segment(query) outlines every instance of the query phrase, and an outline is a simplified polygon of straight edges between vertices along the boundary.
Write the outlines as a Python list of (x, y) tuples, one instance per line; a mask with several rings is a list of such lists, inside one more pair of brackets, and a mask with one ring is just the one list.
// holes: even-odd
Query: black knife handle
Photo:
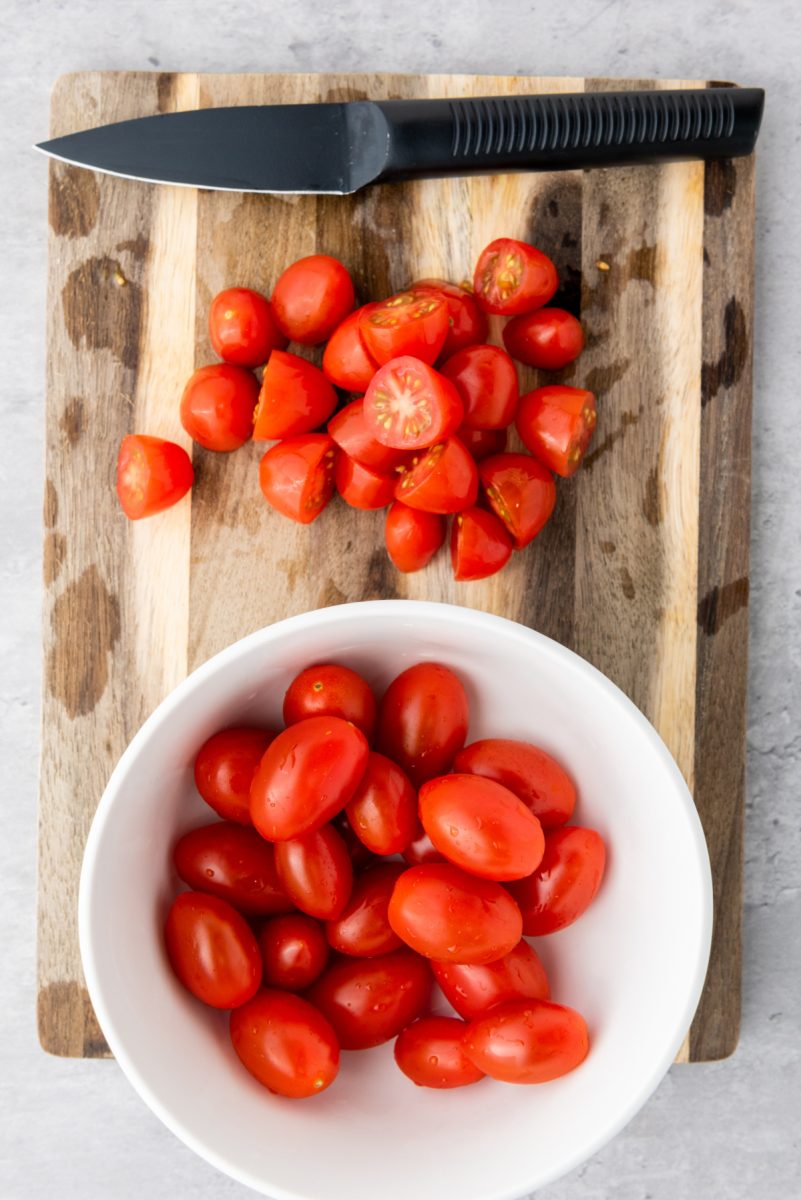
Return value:
[(764, 105), (763, 89), (720, 87), (707, 89), (560, 94), (440, 100), (404, 100), (376, 102), (388, 126), (388, 147), (379, 177), (383, 181), (462, 174), (500, 173), (509, 171), (569, 169), (699, 158), (735, 157), (750, 154), (757, 139)]

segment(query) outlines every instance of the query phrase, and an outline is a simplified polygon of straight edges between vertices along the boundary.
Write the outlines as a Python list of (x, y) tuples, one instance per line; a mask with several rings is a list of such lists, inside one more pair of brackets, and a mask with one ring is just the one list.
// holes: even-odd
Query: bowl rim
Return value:
[(586, 673), (606, 694), (606, 699), (637, 725), (666, 768), (692, 837), (693, 865), (699, 876), (701, 899), (694, 971), (681, 1013), (671, 1029), (661, 1059), (625, 1105), (613, 1111), (592, 1137), (582, 1140), (578, 1149), (553, 1169), (484, 1196), (481, 1200), (516, 1200), (563, 1177), (598, 1152), (622, 1130), (646, 1102), (667, 1073), (687, 1035), (703, 989), (710, 953), (713, 917), (712, 877), (707, 845), (696, 806), (679, 767), (652, 723), (620, 688), (582, 656), (545, 635), (511, 619), (460, 605), (431, 601), (392, 599), (350, 602), (289, 616), (235, 641), (198, 666), (164, 698), (142, 724), (115, 765), (98, 804), (85, 845), (79, 884), (78, 911), (79, 950), (88, 993), (107, 1044), (126, 1078), (148, 1107), (176, 1137), (212, 1166), (260, 1194), (279, 1200), (318, 1200), (305, 1193), (270, 1184), (268, 1192), (262, 1180), (201, 1140), (161, 1101), (129, 1055), (106, 999), (92, 944), (92, 902), (99, 848), (118, 794), (131, 767), (157, 727), (190, 695), (204, 686), (218, 671), (249, 655), (254, 648), (294, 630), (370, 616), (393, 616), (410, 619), (456, 620), (489, 633), (495, 631), (527, 643), (537, 642), (539, 651)]

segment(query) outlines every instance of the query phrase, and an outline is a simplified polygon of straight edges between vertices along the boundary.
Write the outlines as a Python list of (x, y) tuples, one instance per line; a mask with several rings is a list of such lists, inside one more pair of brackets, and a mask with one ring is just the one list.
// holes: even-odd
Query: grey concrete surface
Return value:
[(790, 1200), (800, 1197), (799, 1132), (801, 1113), (801, 930), (799, 787), (801, 783), (801, 514), (797, 484), (801, 444), (799, 405), (798, 281), (801, 276), (799, 81), (801, 27), (795, 0), (573, 0), (557, 4), (550, 0), (330, 0), (326, 3), (261, 0), (110, 0), (106, 3), (0, 0), (0, 406), (2, 437), (0, 532), (0, 760), (2, 777), (0, 1007), (0, 1200), (189, 1200), (245, 1199), (251, 1193), (215, 1172), (174, 1139), (140, 1102), (114, 1063), (49, 1059), (37, 1046), (34, 1018), (34, 898), (38, 724), (46, 187), (45, 163), (28, 148), (47, 131), (48, 91), (57, 74), (74, 69), (302, 70), (400, 70), (720, 78), (766, 86), (769, 98), (759, 156), (759, 186), (750, 685), (749, 696), (744, 1008), (741, 1046), (728, 1062), (674, 1068), (644, 1110), (616, 1140), (571, 1176), (539, 1193), (546, 1200)]

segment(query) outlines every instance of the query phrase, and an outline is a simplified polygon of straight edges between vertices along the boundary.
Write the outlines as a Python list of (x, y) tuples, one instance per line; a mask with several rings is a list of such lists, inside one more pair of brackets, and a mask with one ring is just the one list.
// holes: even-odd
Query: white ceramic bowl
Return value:
[[(276, 1200), (508, 1200), (532, 1191), (577, 1166), (625, 1125), (662, 1079), (683, 1040), (698, 1000), (707, 964), (711, 926), (711, 885), (707, 852), (696, 810), (678, 768), (651, 725), (616, 687), (577, 655), (515, 623), (460, 607), (403, 601), (381, 601), (339, 606), (284, 620), (235, 644), (199, 668), (160, 705), (125, 751), (102, 798), (86, 846), (80, 893), (80, 943), (88, 987), (99, 1021), (120, 1066), (146, 1103), (183, 1141), (224, 1172)], [(580, 798), (574, 820), (600, 830), (609, 848), (607, 875), (594, 905), (577, 924), (536, 944), (550, 975), (554, 998), (580, 1010), (591, 1028), (591, 1054), (580, 1068), (553, 1083), (522, 1088), (488, 1081), (446, 1093), (417, 1088), (395, 1068), (391, 1044), (366, 1052), (346, 1053), (336, 1085), (312, 1101), (291, 1101), (272, 1096), (244, 1072), (227, 1040), (227, 1016), (206, 1010), (177, 985), (166, 963), (160, 933), (176, 885), (169, 854), (177, 833), (214, 818), (193, 789), (192, 762), (199, 745), (215, 730), (237, 721), (279, 722), (283, 692), (296, 671), (316, 661), (335, 660), (356, 668), (380, 691), (400, 669), (426, 658), (452, 666), (466, 683), (471, 703), (470, 739), (492, 735), (530, 739), (561, 758), (577, 780)]]

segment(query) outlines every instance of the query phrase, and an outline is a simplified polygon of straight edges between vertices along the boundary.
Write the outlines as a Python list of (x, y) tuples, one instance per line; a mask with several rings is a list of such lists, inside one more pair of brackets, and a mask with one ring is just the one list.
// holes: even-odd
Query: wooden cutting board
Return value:
[[(749, 527), (754, 161), (741, 161), (423, 182), (379, 187), (354, 197), (269, 197), (150, 186), (50, 164), (43, 732), (40, 801), (38, 1020), (41, 1043), (49, 1052), (82, 1057), (108, 1054), (82, 979), (75, 925), (79, 869), (88, 826), (114, 763), (145, 717), (188, 671), (240, 636), (293, 613), (350, 600), (404, 596), (453, 602), (515, 618), (577, 650), (618, 683), (651, 719), (674, 754), (695, 796), (710, 846), (717, 911), (707, 986), (681, 1057), (701, 1061), (731, 1053), (738, 1037)], [(445, 552), (421, 574), (400, 577), (382, 551), (382, 514), (357, 513), (336, 501), (311, 528), (300, 528), (269, 510), (258, 492), (258, 445), (227, 456), (194, 450), (197, 483), (190, 499), (156, 519), (131, 525), (120, 513), (113, 493), (116, 452), (122, 435), (134, 431), (166, 436), (190, 447), (178, 421), (178, 398), (192, 369), (212, 360), (204, 321), (213, 293), (233, 283), (268, 291), (284, 265), (317, 249), (342, 257), (363, 296), (381, 296), (422, 275), (464, 279), (484, 244), (503, 233), (532, 241), (555, 258), (563, 284), (562, 302), (582, 314), (588, 349), (564, 377), (599, 394), (599, 425), (583, 471), (559, 487), (556, 515), (536, 542), (495, 578), (475, 584), (454, 584)], [(52, 135), (158, 112), (231, 104), (695, 86), (692, 82), (442, 76), (215, 76), (107, 73), (66, 75), (52, 97)]]

